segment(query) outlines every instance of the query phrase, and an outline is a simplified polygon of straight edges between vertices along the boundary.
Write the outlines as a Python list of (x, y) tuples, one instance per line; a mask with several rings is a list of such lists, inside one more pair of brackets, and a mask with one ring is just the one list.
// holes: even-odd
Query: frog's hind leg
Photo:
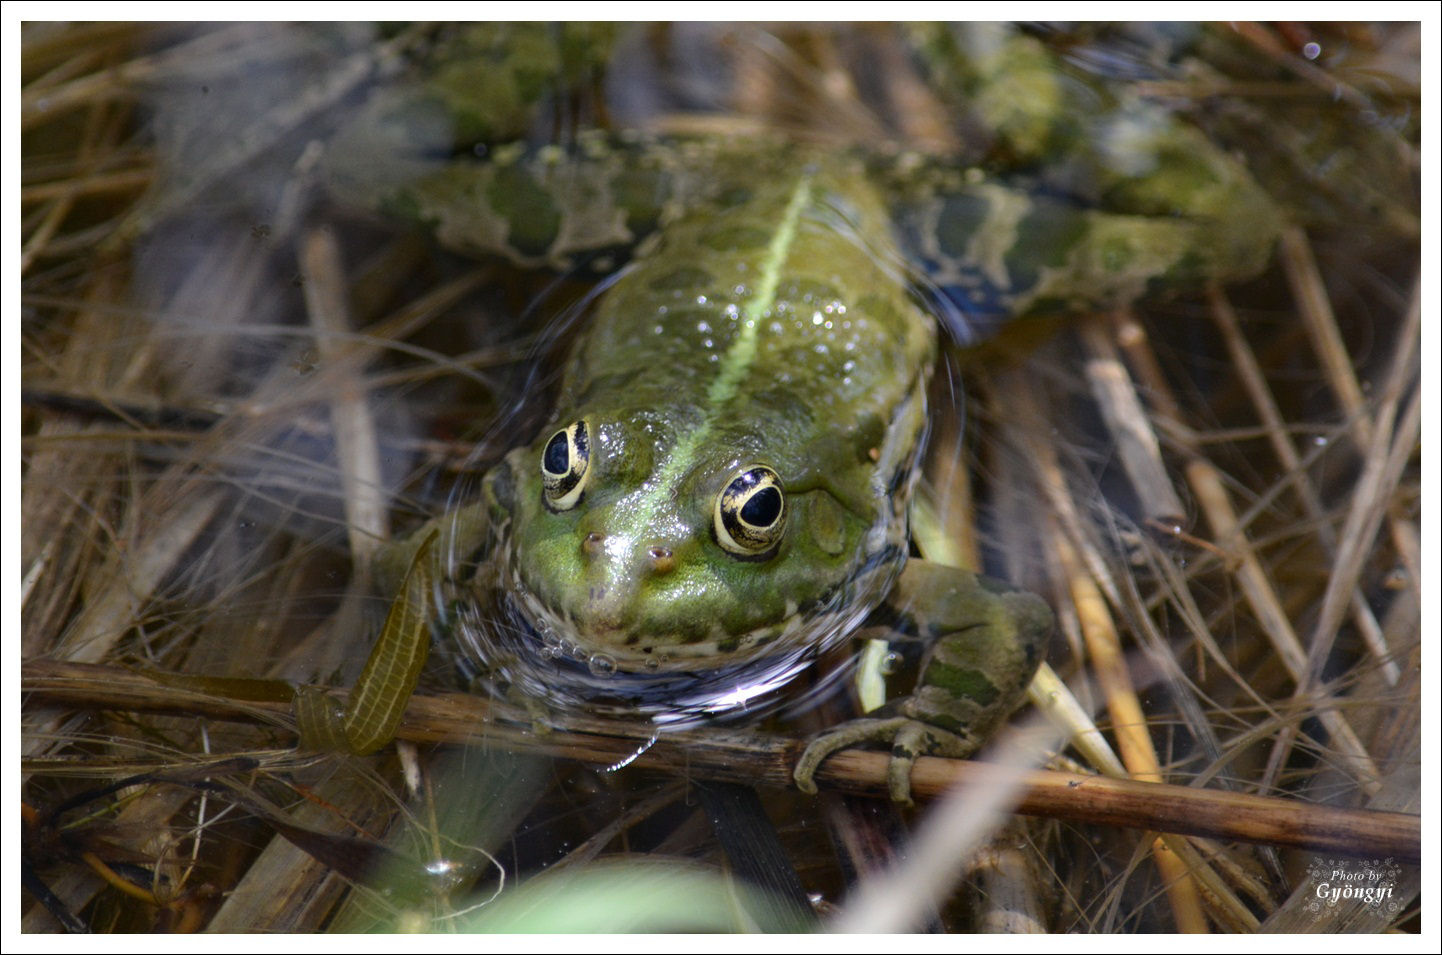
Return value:
[(892, 800), (910, 804), (910, 772), (917, 755), (965, 758), (982, 746), (1021, 703), (1028, 685), (1045, 654), (1053, 623), (1051, 611), (1037, 596), (1015, 589), (1004, 582), (922, 560), (910, 561), (881, 612), (899, 637), (929, 644), (916, 687), (910, 695), (887, 707), (896, 715), (856, 720), (823, 734), (808, 746), (793, 773), (800, 789), (815, 792), (814, 774), (826, 757), (837, 750), (866, 742), (889, 744), (893, 755), (887, 776)]

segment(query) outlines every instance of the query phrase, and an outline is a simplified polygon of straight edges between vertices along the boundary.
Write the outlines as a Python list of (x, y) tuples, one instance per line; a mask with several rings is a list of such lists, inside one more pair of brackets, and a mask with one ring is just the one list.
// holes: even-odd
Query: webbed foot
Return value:
[(910, 777), (915, 760), (921, 754), (963, 758), (976, 750), (976, 742), (933, 725), (905, 716), (853, 720), (819, 736), (808, 745), (793, 771), (793, 776), (799, 789), (809, 795), (818, 792), (814, 776), (823, 761), (837, 751), (865, 743), (877, 743), (890, 746), (891, 756), (887, 775), (889, 796), (895, 802), (912, 806)]
[(1026, 689), (1043, 657), (1053, 624), (1051, 611), (1042, 600), (999, 581), (923, 560), (910, 560), (879, 615), (900, 638), (925, 641), (928, 648), (917, 685), (910, 695), (891, 704), (895, 716), (854, 720), (823, 734), (809, 744), (792, 774), (802, 792), (816, 793), (814, 776), (821, 763), (836, 750), (865, 743), (889, 745), (892, 757), (888, 770), (888, 788), (893, 801), (911, 804), (910, 773), (916, 758), (922, 754), (964, 759), (979, 749), (1024, 700)]

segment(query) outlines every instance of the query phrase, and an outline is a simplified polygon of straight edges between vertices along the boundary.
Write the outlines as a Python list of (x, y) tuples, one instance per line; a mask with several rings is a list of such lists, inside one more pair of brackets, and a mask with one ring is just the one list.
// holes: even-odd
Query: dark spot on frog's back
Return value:
[(940, 253), (955, 258), (963, 258), (971, 241), (984, 225), (991, 208), (990, 202), (981, 196), (962, 193), (942, 199), (936, 226), (935, 239)]
[(989, 706), (999, 698), (1001, 692), (987, 674), (977, 669), (949, 665), (933, 659), (926, 672), (926, 681), (931, 685), (944, 688), (954, 697), (973, 700), (980, 706)]
[(716, 205), (722, 208), (731, 208), (743, 205), (751, 200), (753, 193), (751, 189), (743, 185), (736, 184), (725, 188), (716, 195), (714, 201)]
[(612, 181), (611, 188), (617, 205), (626, 212), (628, 229), (636, 236), (648, 234), (655, 228), (660, 219), (670, 192), (669, 184), (665, 177), (657, 177), (654, 172), (629, 168), (619, 173)]
[(497, 166), (494, 179), (487, 193), (487, 199), (497, 213), (509, 223), (508, 243), (525, 255), (536, 256), (544, 255), (551, 247), (559, 234), (562, 215), (549, 191), (536, 181), (525, 168), (514, 166)]
[(1065, 203), (1039, 198), (1034, 203), (1032, 210), (1018, 223), (1016, 241), (1005, 259), (1013, 290), (1025, 290), (1035, 285), (1043, 267), (1062, 265), (1086, 232), (1088, 220), (1085, 213)]

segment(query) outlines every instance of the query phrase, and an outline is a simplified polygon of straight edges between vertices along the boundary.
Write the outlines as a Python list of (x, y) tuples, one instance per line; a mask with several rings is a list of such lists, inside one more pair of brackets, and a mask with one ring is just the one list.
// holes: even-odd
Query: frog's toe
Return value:
[(793, 777), (799, 789), (808, 794), (815, 794), (818, 790), (813, 778), (821, 763), (836, 751), (869, 742), (889, 743), (911, 721), (902, 717), (886, 719), (860, 719), (849, 722), (823, 733), (809, 743), (793, 771)]
[(896, 731), (891, 744), (891, 760), (888, 766), (888, 791), (892, 801), (906, 805), (912, 805), (910, 777), (917, 756), (931, 751), (928, 741), (931, 726), (912, 720), (907, 720)]
[(809, 794), (817, 792), (813, 776), (825, 759), (838, 750), (866, 743), (877, 743), (889, 746), (891, 754), (887, 775), (889, 795), (894, 802), (912, 805), (910, 777), (916, 758), (923, 755), (934, 755), (960, 758), (968, 755), (976, 749), (973, 741), (930, 724), (904, 716), (891, 718), (855, 720), (822, 734), (810, 743), (799, 760), (793, 774), (799, 789)]
[(916, 758), (924, 755), (954, 758), (967, 758), (978, 748), (974, 740), (923, 721), (902, 717), (891, 741), (891, 761), (888, 767), (888, 791), (893, 802), (912, 805), (910, 778)]

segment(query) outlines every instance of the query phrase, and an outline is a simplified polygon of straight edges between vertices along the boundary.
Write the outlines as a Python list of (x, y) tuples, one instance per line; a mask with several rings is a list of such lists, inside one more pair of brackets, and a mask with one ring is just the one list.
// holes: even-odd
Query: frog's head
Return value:
[[(591, 408), (566, 412), (529, 446), (515, 450), (487, 477), (487, 492), (493, 504), (502, 589), (535, 634), (575, 659), (600, 659), (616, 671), (640, 674), (742, 666), (752, 659), (833, 645), (857, 625), (904, 560), (904, 497), (875, 481), (875, 450), (832, 453), (829, 461), (806, 461), (817, 445), (801, 435), (734, 433), (680, 410), (629, 409), (611, 412)], [(854, 441), (874, 448), (876, 435), (858, 430)]]

